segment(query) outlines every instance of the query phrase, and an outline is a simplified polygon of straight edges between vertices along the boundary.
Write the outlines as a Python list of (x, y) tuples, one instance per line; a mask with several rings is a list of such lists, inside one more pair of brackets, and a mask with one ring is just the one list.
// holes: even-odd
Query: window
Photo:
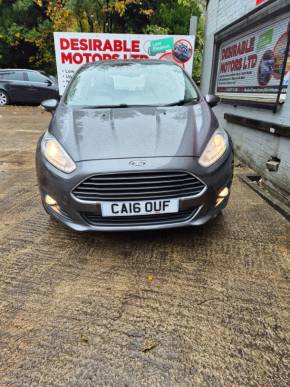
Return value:
[(28, 72), (27, 71), (28, 80), (31, 82), (36, 82), (45, 83), (47, 80), (47, 78), (40, 74), (40, 73), (32, 71)]
[[(287, 54), (286, 49), (288, 36), (287, 32), (290, 26), (290, 13), (283, 13), (282, 15), (264, 22), (256, 24), (253, 28), (245, 30), (243, 33), (239, 33), (229, 39), (224, 38), (220, 41), (220, 45), (218, 51), (218, 59), (215, 74), (216, 74), (215, 85), (215, 93), (225, 100), (230, 100), (272, 104), (275, 103), (280, 86), (281, 77), (283, 76), (280, 102), (285, 101), (290, 75), (290, 50)], [(285, 59), (286, 63), (285, 73), (283, 74), (283, 66)]]
[(23, 79), (23, 72), (19, 71), (8, 71), (6, 72), (0, 72), (0, 79), (3, 80), (9, 80), (22, 81)]
[(66, 98), (66, 103), (70, 105), (82, 106), (100, 106), (111, 105), (116, 106), (124, 104), (137, 106), (144, 105), (158, 106), (162, 105), (173, 104), (183, 100), (190, 101), (198, 99), (198, 95), (194, 86), (185, 73), (179, 66), (160, 61), (159, 63), (139, 63), (131, 62), (118, 64), (114, 63), (106, 64), (106, 63), (85, 68), (78, 73), (72, 82), (68, 90)]

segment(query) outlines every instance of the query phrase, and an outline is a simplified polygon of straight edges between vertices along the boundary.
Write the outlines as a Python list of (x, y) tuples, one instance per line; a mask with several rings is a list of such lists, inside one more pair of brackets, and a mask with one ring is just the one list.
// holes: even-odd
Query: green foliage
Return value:
[(158, 10), (151, 19), (153, 25), (166, 27), (165, 33), (176, 34), (188, 34), (189, 28), (190, 16), (198, 16), (198, 25), (195, 46), (194, 66), (193, 77), (197, 83), (200, 81), (202, 60), (204, 27), (204, 16), (205, 2), (200, 0), (162, 0), (158, 2), (159, 6)]
[(203, 14), (205, 5), (205, 0), (74, 0), (0, 0), (0, 67), (18, 67), (39, 68), (55, 74), (55, 67), (53, 41), (53, 31), (113, 32), (118, 33), (178, 34), (188, 34), (190, 15), (196, 15), (199, 21), (196, 41), (195, 58), (193, 77), (198, 82), (200, 78), (203, 44), (204, 20)]
[(52, 26), (40, 7), (37, 6), (33, 0), (15, 0), (17, 1), (0, 0), (0, 67), (16, 67), (41, 68), (47, 70), (51, 70), (54, 68), (52, 36)]
[(164, 27), (154, 24), (147, 24), (149, 25), (145, 26), (143, 31), (146, 35), (147, 34), (164, 35), (169, 34), (170, 29), (168, 27)]

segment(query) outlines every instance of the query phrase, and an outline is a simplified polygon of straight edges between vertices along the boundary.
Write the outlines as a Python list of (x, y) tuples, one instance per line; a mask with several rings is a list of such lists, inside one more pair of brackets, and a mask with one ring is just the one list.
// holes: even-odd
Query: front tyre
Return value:
[(9, 103), (9, 99), (8, 95), (5, 91), (0, 89), (0, 107), (3, 106), (8, 105)]

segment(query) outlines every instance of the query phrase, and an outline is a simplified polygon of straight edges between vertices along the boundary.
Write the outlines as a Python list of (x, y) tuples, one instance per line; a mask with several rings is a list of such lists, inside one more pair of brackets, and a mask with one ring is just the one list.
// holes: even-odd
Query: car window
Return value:
[(37, 72), (27, 72), (28, 80), (32, 82), (38, 82), (45, 83), (47, 80), (47, 78), (39, 73)]
[(70, 85), (66, 94), (65, 100), (68, 105), (102, 106), (109, 105), (117, 106), (122, 104), (131, 105), (154, 105), (158, 106), (162, 105), (171, 104), (183, 100), (190, 100), (198, 98), (198, 94), (193, 84), (189, 79), (181, 67), (164, 62), (160, 62), (154, 63), (150, 62), (144, 63), (139, 62), (117, 63), (112, 62), (100, 64), (83, 68), (76, 76)]
[(16, 80), (22, 81), (23, 79), (23, 72), (19, 71), (8, 71), (6, 72), (0, 72), (0, 79), (3, 80)]

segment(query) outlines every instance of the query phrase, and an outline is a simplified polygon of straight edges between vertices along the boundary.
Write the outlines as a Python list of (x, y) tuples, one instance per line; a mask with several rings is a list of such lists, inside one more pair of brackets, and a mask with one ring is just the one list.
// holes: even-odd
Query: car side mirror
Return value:
[(56, 108), (58, 104), (58, 100), (54, 99), (49, 99), (45, 100), (41, 102), (41, 106), (47, 111), (52, 113)]
[(220, 98), (218, 96), (210, 94), (207, 94), (205, 97), (206, 102), (207, 102), (210, 107), (213, 107), (219, 104), (220, 100)]
[(48, 86), (51, 86), (52, 85), (52, 81), (48, 79), (46, 79), (45, 82)]

